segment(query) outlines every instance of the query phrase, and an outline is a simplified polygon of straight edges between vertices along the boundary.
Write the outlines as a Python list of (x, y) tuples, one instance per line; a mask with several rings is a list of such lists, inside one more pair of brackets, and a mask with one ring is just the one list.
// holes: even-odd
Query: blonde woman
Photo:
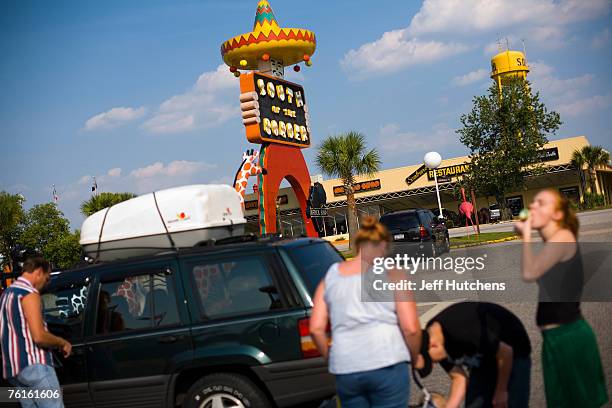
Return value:
[[(529, 216), (525, 221), (516, 223), (516, 230), (522, 235), (523, 241), (522, 266), (522, 277), (525, 281), (538, 283), (540, 289), (536, 320), (543, 336), (542, 359), (547, 407), (602, 407), (608, 400), (604, 376), (595, 335), (581, 313), (580, 302), (584, 280), (582, 260), (577, 243), (579, 224), (567, 198), (554, 189), (547, 189), (538, 193), (529, 207)], [(531, 241), (531, 230), (537, 230), (545, 244), (543, 249), (537, 255), (533, 252)]]
[[(370, 272), (375, 258), (384, 257), (387, 253), (390, 237), (386, 228), (372, 217), (364, 217), (355, 240), (357, 255), (353, 259), (332, 265), (315, 293), (313, 312), (310, 321), (311, 334), (320, 353), (329, 360), (329, 371), (336, 376), (337, 393), (343, 408), (370, 407), (406, 408), (409, 397), (411, 355), (419, 356), (421, 330), (414, 301), (408, 301), (398, 295), (395, 302), (364, 302), (361, 298), (361, 274)], [(327, 332), (328, 320), (331, 325), (333, 344), (330, 348)]]

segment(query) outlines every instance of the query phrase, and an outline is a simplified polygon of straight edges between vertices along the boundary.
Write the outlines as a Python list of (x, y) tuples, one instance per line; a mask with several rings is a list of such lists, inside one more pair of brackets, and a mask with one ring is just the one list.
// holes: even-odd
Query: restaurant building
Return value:
[[(378, 217), (385, 213), (417, 207), (430, 209), (437, 213), (437, 202), (433, 172), (420, 163), (380, 171), (371, 177), (358, 177), (355, 189), (355, 198), (359, 215), (372, 215)], [(545, 188), (555, 188), (578, 204), (589, 187), (587, 172), (574, 167), (571, 163), (572, 153), (590, 143), (584, 135), (551, 141), (543, 147), (541, 158), (546, 170), (543, 174), (536, 176), (529, 176), (524, 190), (511, 192), (506, 195), (506, 205), (515, 217), (529, 203), (538, 191)], [(346, 197), (341, 179), (332, 179), (324, 180), (320, 175), (310, 176), (313, 182), (320, 182), (324, 187), (327, 197), (327, 214), (323, 219), (323, 235), (331, 239), (342, 238), (347, 232), (347, 208)], [(469, 172), (469, 157), (463, 156), (443, 160), (437, 171), (441, 202), (444, 209), (457, 213), (460, 202), (453, 193), (458, 176)], [(277, 212), (280, 229), (284, 235), (299, 236), (305, 232), (298, 203), (292, 189), (287, 187), (280, 189), (277, 198)], [(612, 166), (607, 165), (596, 170), (596, 193), (604, 195), (606, 204), (610, 204), (612, 195)], [(253, 230), (257, 230), (257, 195), (252, 193), (245, 196), (246, 217)], [(496, 202), (494, 197), (477, 196), (475, 209), (483, 209)]]

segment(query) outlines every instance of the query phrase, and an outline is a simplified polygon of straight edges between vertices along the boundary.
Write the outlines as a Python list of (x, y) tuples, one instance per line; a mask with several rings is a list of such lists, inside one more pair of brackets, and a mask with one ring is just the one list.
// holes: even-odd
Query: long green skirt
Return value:
[(608, 401), (605, 379), (595, 335), (590, 326), (583, 318), (574, 322), (543, 331), (542, 359), (546, 398), (548, 408), (563, 408), (567, 407), (596, 408), (600, 407)]

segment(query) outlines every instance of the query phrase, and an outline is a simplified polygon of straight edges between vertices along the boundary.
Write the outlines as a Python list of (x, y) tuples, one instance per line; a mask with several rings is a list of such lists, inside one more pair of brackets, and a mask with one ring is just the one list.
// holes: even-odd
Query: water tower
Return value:
[(507, 84), (511, 80), (517, 78), (526, 79), (529, 69), (526, 58), (525, 53), (507, 49), (494, 56), (491, 60), (491, 77), (498, 85), (500, 92), (503, 85)]

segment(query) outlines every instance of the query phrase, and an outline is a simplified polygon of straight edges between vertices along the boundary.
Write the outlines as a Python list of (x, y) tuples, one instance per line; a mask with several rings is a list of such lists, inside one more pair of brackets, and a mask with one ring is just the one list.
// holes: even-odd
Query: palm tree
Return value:
[(575, 150), (572, 156), (571, 163), (576, 167), (582, 171), (585, 166), (587, 167), (587, 171), (589, 175), (589, 187), (592, 194), (596, 194), (596, 188), (595, 184), (596, 178), (596, 167), (600, 166), (604, 166), (610, 162), (610, 153), (605, 150), (600, 146), (590, 146), (586, 145), (580, 150)]
[(97, 195), (93, 195), (89, 200), (84, 201), (81, 205), (81, 211), (85, 216), (89, 216), (103, 209), (114, 205), (132, 198), (136, 197), (135, 194), (126, 192), (122, 193), (116, 193), (104, 192)]
[(337, 177), (342, 180), (347, 198), (348, 214), (348, 226), (350, 242), (349, 245), (352, 250), (352, 239), (357, 229), (357, 215), (354, 192), (355, 177), (363, 175), (371, 176), (379, 170), (381, 161), (378, 153), (374, 148), (366, 153), (366, 144), (364, 135), (358, 132), (352, 131), (346, 133), (333, 136), (328, 136), (320, 145), (316, 159), (316, 163), (319, 168), (326, 176)]

